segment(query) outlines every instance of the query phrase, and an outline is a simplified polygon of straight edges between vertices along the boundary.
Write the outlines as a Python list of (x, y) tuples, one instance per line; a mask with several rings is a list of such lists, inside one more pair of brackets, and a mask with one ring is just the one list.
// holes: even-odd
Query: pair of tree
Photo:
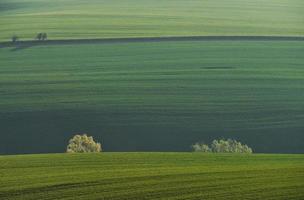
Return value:
[(42, 41), (46, 40), (47, 38), (47, 34), (45, 33), (38, 33), (36, 37), (37, 40)]
[(248, 146), (238, 141), (230, 139), (224, 140), (226, 139), (221, 139), (219, 140), (213, 140), (213, 141), (210, 146), (210, 147), (207, 145), (203, 143), (194, 143), (196, 144), (192, 145), (192, 149), (196, 152), (224, 153), (251, 153), (253, 152), (251, 148)]
[[(37, 40), (42, 41), (47, 40), (47, 34), (45, 33), (38, 33), (36, 37)], [(20, 38), (16, 35), (14, 35), (11, 37), (11, 41), (14, 43), (18, 41), (19, 39)]]
[(100, 143), (95, 142), (92, 136), (88, 136), (85, 134), (81, 135), (75, 135), (71, 140), (70, 138), (69, 143), (67, 147), (67, 153), (87, 153), (100, 152), (102, 151)]
[[(249, 154), (253, 152), (251, 148), (244, 144), (238, 141), (230, 139), (224, 140), (226, 139), (222, 139), (218, 140), (213, 140), (213, 141), (210, 146), (206, 144), (202, 143), (196, 143), (192, 145), (192, 149), (196, 152), (217, 153), (245, 153)], [(101, 147), (101, 143), (95, 142), (92, 136), (88, 136), (85, 134), (82, 135), (76, 135), (72, 138), (69, 141), (69, 143), (67, 147), (67, 153), (81, 153), (100, 152), (102, 151)]]

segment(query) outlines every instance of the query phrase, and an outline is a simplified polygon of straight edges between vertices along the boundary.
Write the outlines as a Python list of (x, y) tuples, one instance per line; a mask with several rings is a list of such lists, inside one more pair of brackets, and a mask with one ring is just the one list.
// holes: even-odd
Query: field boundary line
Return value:
[(100, 44), (123, 43), (147, 42), (163, 42), (196, 41), (304, 41), (304, 36), (245, 36), (177, 36), (171, 37), (151, 37), (117, 38), (106, 38), (84, 39), (73, 39), (51, 40), (40, 41), (34, 40), (29, 40), (13, 42), (0, 42), (0, 48), (25, 46), (26, 47), (34, 46), (53, 45), (71, 45), (76, 44), (74, 45), (81, 44)]

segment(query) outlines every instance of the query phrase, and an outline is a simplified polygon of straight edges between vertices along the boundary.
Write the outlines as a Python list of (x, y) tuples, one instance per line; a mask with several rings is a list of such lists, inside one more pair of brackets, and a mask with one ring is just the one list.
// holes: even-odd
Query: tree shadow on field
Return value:
[(0, 12), (19, 9), (21, 8), (25, 8), (23, 7), (27, 6), (27, 3), (23, 2), (18, 2), (18, 3), (6, 1), (1, 0), (0, 3)]
[(11, 52), (14, 52), (26, 49), (31, 47), (34, 45), (28, 44), (24, 44), (20, 45), (16, 45), (12, 50), (11, 48)]
[(5, 48), (10, 48), (10, 51), (13, 52), (22, 50), (33, 47), (34, 46), (40, 45), (42, 44), (46, 44), (40, 41), (18, 41), (16, 42), (5, 42), (1, 43), (0, 41), (0, 49)]
[[(92, 44), (108, 44), (117, 43), (119, 44), (124, 43), (147, 42), (167, 42), (190, 41), (304, 41), (304, 37), (300, 36), (181, 36), (171, 37), (165, 36), (167, 37), (155, 37), (123, 38), (110, 38), (76, 39), (72, 39), (50, 40), (29, 40), (25, 41), (5, 42), (0, 42), (0, 48), (11, 47), (15, 47), (10, 51), (16, 51), (25, 49), (29, 48), (33, 46), (48, 45), (69, 45)], [(213, 67), (209, 69), (222, 69), (217, 67)]]

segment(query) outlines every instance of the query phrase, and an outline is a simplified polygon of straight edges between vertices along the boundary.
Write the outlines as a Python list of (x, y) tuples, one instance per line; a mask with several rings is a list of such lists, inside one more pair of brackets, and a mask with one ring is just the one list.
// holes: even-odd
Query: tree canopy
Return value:
[(196, 143), (192, 145), (192, 147), (193, 151), (198, 152), (203, 152), (222, 153), (251, 153), (253, 152), (251, 148), (247, 145), (240, 142), (236, 140), (230, 139), (224, 140), (226, 139), (221, 139), (219, 140), (213, 140), (213, 141), (210, 146), (210, 148), (207, 144), (201, 143)]
[(85, 134), (81, 135), (76, 135), (72, 138), (69, 141), (69, 143), (67, 147), (67, 153), (81, 153), (96, 152), (100, 152), (102, 151), (100, 143), (95, 142), (92, 136), (88, 136)]

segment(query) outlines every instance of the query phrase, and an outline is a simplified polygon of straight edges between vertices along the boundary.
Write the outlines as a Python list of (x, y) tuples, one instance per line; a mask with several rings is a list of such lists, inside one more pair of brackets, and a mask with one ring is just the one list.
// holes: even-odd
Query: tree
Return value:
[(38, 33), (36, 37), (36, 39), (40, 41), (41, 40), (42, 40), (43, 33)]
[(100, 152), (102, 151), (101, 146), (101, 144), (94, 141), (92, 136), (88, 136), (85, 134), (81, 135), (76, 135), (72, 138), (69, 141), (69, 143), (67, 147), (67, 153), (83, 153), (96, 152)]
[(211, 152), (211, 150), (208, 145), (201, 143), (196, 143), (193, 145), (192, 146), (193, 151), (198, 152)]
[(13, 35), (11, 39), (13, 43), (17, 42), (19, 38), (17, 35)]
[(47, 34), (46, 33), (42, 33), (41, 38), (41, 40), (44, 40), (42, 41), (47, 40)]
[(212, 144), (211, 145), (212, 151), (216, 153), (226, 153), (230, 152), (229, 149), (230, 149), (229, 142), (222, 139), (221, 140), (217, 141), (219, 140), (213, 140)]
[(192, 147), (195, 152), (204, 152), (223, 153), (251, 153), (253, 152), (251, 148), (246, 145), (243, 145), (242, 143), (235, 140), (230, 139), (224, 140), (226, 139), (221, 139), (219, 140), (213, 140), (210, 146), (209, 148), (209, 146), (202, 143), (195, 143)]

